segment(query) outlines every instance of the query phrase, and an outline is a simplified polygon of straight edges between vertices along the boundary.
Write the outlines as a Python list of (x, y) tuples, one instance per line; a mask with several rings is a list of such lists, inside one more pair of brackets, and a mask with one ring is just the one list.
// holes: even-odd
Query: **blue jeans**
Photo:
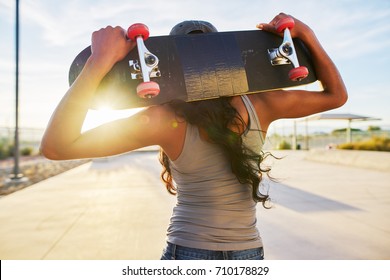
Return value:
[(169, 243), (168, 243), (166, 248), (164, 250), (162, 255), (161, 260), (264, 260), (264, 254), (262, 247), (253, 249), (234, 251), (217, 251), (200, 249), (185, 247)]

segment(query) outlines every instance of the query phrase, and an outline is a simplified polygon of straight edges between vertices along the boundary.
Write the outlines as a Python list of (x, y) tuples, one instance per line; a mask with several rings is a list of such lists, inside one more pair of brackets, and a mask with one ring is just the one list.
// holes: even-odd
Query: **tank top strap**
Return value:
[(248, 124), (249, 131), (251, 131), (255, 130), (259, 132), (259, 136), (261, 140), (261, 143), (264, 144), (264, 138), (262, 132), (261, 126), (255, 109), (253, 105), (248, 96), (244, 95), (241, 95), (241, 97), (247, 110), (249, 117), (249, 126)]

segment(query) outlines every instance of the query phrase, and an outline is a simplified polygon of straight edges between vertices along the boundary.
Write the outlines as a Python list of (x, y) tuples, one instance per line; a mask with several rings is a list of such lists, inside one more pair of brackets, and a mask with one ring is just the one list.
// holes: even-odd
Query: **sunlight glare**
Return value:
[(109, 108), (101, 108), (97, 110), (89, 110), (88, 112), (82, 128), (82, 132), (89, 130), (105, 123), (115, 120), (128, 117), (135, 114), (140, 111), (144, 109), (142, 108), (131, 109), (123, 110), (113, 110)]

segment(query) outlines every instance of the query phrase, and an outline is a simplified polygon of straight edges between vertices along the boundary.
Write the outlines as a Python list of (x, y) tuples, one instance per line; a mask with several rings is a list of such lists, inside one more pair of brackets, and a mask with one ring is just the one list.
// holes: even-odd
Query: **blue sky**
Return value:
[[(42, 0), (20, 0), (21, 21), (20, 72), (20, 127), (44, 128), (47, 123), (56, 105), (68, 88), (67, 79), (69, 66), (77, 53), (90, 43), (90, 36), (93, 31), (108, 25), (127, 27), (134, 22), (142, 22), (148, 25), (152, 36), (166, 35), (174, 24), (185, 19), (203, 19), (211, 22), (221, 31), (254, 29), (257, 23), (270, 21), (273, 16), (282, 11), (293, 15), (311, 26), (341, 72), (349, 92), (348, 104), (332, 112), (360, 114), (383, 119), (380, 121), (355, 123), (354, 127), (364, 128), (370, 125), (379, 125), (390, 130), (390, 93), (388, 88), (390, 55), (390, 0), (330, 0), (326, 1), (314, 0), (271, 0), (267, 1), (253, 0), (248, 1), (218, 0), (199, 0), (195, 1), (175, 0), (142, 1), (136, 0), (72, 0), (64, 1)], [(14, 36), (15, 20), (15, 0), (0, 0), (0, 127), (14, 126), (14, 106), (15, 40)], [(291, 120), (280, 120), (274, 126), (291, 124)], [(329, 125), (344, 127), (344, 123), (333, 123)], [(317, 122), (317, 127), (326, 125)]]

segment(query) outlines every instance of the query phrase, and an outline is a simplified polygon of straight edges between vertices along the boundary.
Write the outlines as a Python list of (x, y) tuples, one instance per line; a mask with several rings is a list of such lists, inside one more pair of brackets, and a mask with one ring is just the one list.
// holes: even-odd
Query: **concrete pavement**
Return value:
[[(134, 152), (129, 154), (111, 158), (96, 160), (7, 196), (0, 198), (0, 259), (139, 259), (159, 259), (165, 243), (165, 231), (176, 199), (167, 193), (159, 177), (161, 169), (156, 152)], [(354, 167), (322, 163), (305, 160), (306, 151), (277, 151), (276, 155), (286, 157), (281, 160), (269, 160), (268, 164), (273, 165), (272, 174), (279, 182), (264, 181), (264, 188), (268, 189), (273, 200), (273, 209), (267, 210), (258, 205), (258, 227), (263, 237), (266, 259), (390, 259), (390, 173)]]
[(321, 163), (305, 160), (306, 152), (274, 152), (279, 156), (285, 155), (285, 158), (274, 162), (273, 174), (281, 183), (270, 185), (270, 194), (275, 204), (272, 210), (259, 210), (259, 227), (264, 239), (266, 255), (268, 259), (350, 259), (354, 260), (363, 259), (390, 259), (390, 172), (370, 170), (342, 165)]

